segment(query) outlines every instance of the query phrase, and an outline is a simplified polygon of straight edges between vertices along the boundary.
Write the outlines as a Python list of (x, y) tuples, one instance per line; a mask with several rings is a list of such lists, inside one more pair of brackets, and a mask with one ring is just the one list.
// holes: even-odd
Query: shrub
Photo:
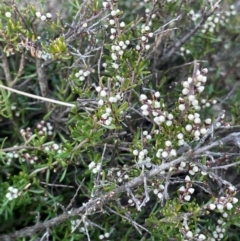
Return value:
[(3, 224), (0, 228), (0, 240), (55, 240), (212, 240), (239, 240), (236, 231), (239, 225), (238, 182), (238, 171), (240, 142), (239, 121), (238, 84), (234, 82), (238, 75), (237, 71), (238, 57), (236, 14), (238, 5), (233, 1), (136, 1), (130, 2), (110, 0), (105, 2), (96, 0), (79, 2), (75, 0), (61, 4), (65, 10), (56, 12), (58, 6), (47, 6), (51, 2), (43, 1), (41, 5), (14, 1), (0, 4), (0, 45), (2, 54), (1, 67), (1, 138), (0, 219)]

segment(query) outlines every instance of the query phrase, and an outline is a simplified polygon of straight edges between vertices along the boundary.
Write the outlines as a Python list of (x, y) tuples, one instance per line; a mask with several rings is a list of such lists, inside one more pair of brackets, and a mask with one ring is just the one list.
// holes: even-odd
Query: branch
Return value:
[[(14, 233), (0, 235), (0, 241), (12, 241), (22, 237), (30, 237), (38, 233), (46, 232), (46, 228), (50, 228), (60, 224), (70, 219), (75, 216), (84, 216), (92, 214), (96, 210), (100, 209), (110, 201), (117, 199), (120, 194), (138, 186), (144, 183), (145, 178), (149, 179), (157, 175), (161, 172), (182, 162), (189, 158), (194, 158), (195, 156), (205, 152), (215, 147), (217, 147), (233, 141), (236, 137), (240, 136), (240, 132), (235, 132), (237, 133), (232, 133), (225, 137), (212, 143), (200, 148), (196, 151), (190, 150), (180, 157), (172, 161), (163, 163), (155, 168), (143, 174), (116, 188), (115, 189), (104, 194), (100, 197), (96, 197), (90, 200), (85, 204), (79, 208), (73, 209), (71, 213), (64, 213), (43, 223), (38, 223), (32, 226), (24, 228), (18, 231), (12, 232)], [(224, 182), (224, 184), (229, 184), (228, 182)]]

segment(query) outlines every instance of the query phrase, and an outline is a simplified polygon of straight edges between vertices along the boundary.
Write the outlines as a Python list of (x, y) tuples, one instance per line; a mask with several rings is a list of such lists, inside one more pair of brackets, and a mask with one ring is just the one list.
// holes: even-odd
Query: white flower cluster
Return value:
[(52, 18), (52, 14), (50, 13), (46, 13), (46, 15), (42, 15), (41, 12), (36, 12), (36, 14), (35, 14), (38, 19), (39, 17), (42, 21), (49, 20)]
[(79, 70), (75, 75), (76, 78), (79, 78), (80, 81), (84, 81), (85, 80), (87, 76), (89, 76), (91, 72), (88, 70), (83, 71), (85, 70)]
[(6, 12), (5, 15), (7, 18), (11, 18), (12, 15), (11, 12)]
[(154, 122), (159, 125), (163, 124), (164, 122), (167, 126), (171, 126), (173, 122), (174, 117), (172, 114), (165, 111), (164, 110), (165, 104), (160, 102), (159, 100), (160, 94), (159, 92), (155, 92), (155, 93), (152, 100), (148, 99), (146, 95), (145, 94), (141, 94), (140, 96), (140, 100), (142, 104), (141, 109), (143, 115), (146, 116), (152, 115), (154, 118)]
[(209, 204), (208, 207), (209, 210), (213, 210), (217, 209), (220, 213), (221, 212), (223, 217), (225, 218), (229, 217), (228, 216), (227, 210), (228, 211), (232, 209), (234, 204), (236, 204), (238, 201), (239, 200), (235, 197), (233, 197), (230, 195), (226, 196), (222, 196), (216, 199), (214, 203)]
[(98, 173), (101, 169), (101, 164), (100, 163), (96, 164), (93, 160), (88, 166), (90, 170), (93, 170), (91, 171), (95, 174)]
[[(110, 237), (110, 233), (106, 232), (106, 233), (99, 235), (99, 239), (102, 240)], [(106, 239), (106, 241), (107, 241), (107, 240)]]
[(170, 140), (166, 140), (168, 141), (165, 141), (165, 149), (159, 148), (156, 154), (157, 159), (158, 158), (164, 158), (173, 157), (177, 156), (177, 153), (176, 148), (175, 150), (172, 146), (172, 142)]
[(130, 41), (128, 40), (124, 41), (115, 42), (111, 47), (112, 53), (111, 52), (111, 57), (113, 61), (112, 63), (112, 67), (115, 69), (118, 69), (119, 67), (118, 61), (124, 53), (124, 49), (125, 51), (127, 47), (130, 43)]
[(118, 178), (118, 182), (121, 183), (123, 182), (123, 178), (125, 180), (127, 180), (129, 179), (129, 175), (127, 174), (125, 174), (123, 175), (122, 171), (118, 171), (116, 174)]
[(191, 196), (194, 192), (195, 190), (192, 186), (192, 182), (190, 177), (188, 176), (185, 177), (185, 181), (186, 185), (185, 186), (181, 186), (179, 189), (180, 194), (181, 194), (180, 196), (181, 200), (190, 201), (191, 197)]
[[(108, 89), (97, 85), (96, 90), (99, 94), (99, 98), (98, 103), (99, 106), (103, 106), (106, 105), (104, 112), (101, 116), (100, 122), (103, 124), (108, 126), (112, 124), (113, 119), (112, 114), (112, 110), (111, 106), (112, 104), (120, 102), (122, 98), (122, 95), (119, 93), (118, 92), (115, 96), (109, 93)], [(107, 107), (108, 105), (111, 107)]]
[(218, 219), (217, 221), (218, 225), (216, 226), (214, 231), (212, 232), (212, 236), (210, 240), (210, 241), (214, 241), (221, 240), (223, 239), (226, 232), (225, 225), (226, 225), (226, 221), (225, 223), (222, 219)]
[(12, 200), (17, 198), (18, 196), (18, 189), (17, 188), (13, 188), (11, 185), (8, 189), (8, 193), (6, 194), (6, 198), (11, 201)]
[(151, 39), (154, 35), (151, 31), (150, 33), (150, 28), (148, 24), (148, 26), (144, 25), (142, 25), (141, 31), (142, 35), (139, 40), (139, 42), (137, 46), (136, 44), (136, 49), (137, 51), (148, 50), (150, 49), (150, 46), (151, 45), (147, 44), (149, 40), (150, 37)]
[[(228, 11), (223, 11), (220, 13), (216, 13), (216, 14), (209, 17), (203, 26), (202, 30), (201, 30), (203, 34), (207, 32), (214, 32), (219, 24), (222, 26), (225, 26), (228, 22), (230, 17), (236, 15), (237, 11), (236, 13), (235, 6), (233, 5), (231, 5)], [(199, 13), (195, 13), (192, 9), (189, 13), (190, 18), (191, 16), (192, 21), (197, 22), (201, 20), (202, 18), (202, 13), (198, 12)]]
[(27, 162), (31, 164), (35, 164), (38, 159), (38, 157), (36, 156), (32, 156), (28, 153), (25, 153), (21, 154), (21, 161), (23, 162)]
[(180, 48), (180, 54), (183, 56), (191, 54), (191, 51), (183, 46)]
[(182, 84), (183, 88), (182, 93), (185, 97), (184, 98), (180, 97), (179, 100), (180, 106), (179, 104), (179, 109), (180, 111), (184, 111), (186, 107), (185, 104), (187, 100), (189, 104), (190, 102), (190, 106), (193, 106), (195, 110), (199, 110), (201, 109), (199, 101), (197, 99), (197, 94), (202, 92), (204, 90), (204, 86), (207, 80), (206, 74), (208, 73), (208, 69), (206, 68), (205, 68), (200, 71), (199, 69), (196, 74), (196, 78), (194, 80), (192, 77), (188, 77), (188, 79), (187, 80), (182, 82)]
[(6, 154), (7, 164), (7, 165), (11, 165), (12, 160), (13, 158), (17, 159), (19, 156), (19, 154), (15, 152), (9, 152)]
[(187, 228), (185, 228), (186, 232), (185, 230), (184, 237), (184, 241), (195, 240), (202, 241), (206, 240), (206, 236), (203, 234), (196, 234), (195, 236), (191, 230), (187, 230)]
[(193, 176), (199, 172), (201, 171), (201, 175), (205, 175), (208, 174), (200, 170), (198, 166), (194, 163), (192, 162), (188, 163), (184, 161), (183, 160), (180, 164), (179, 162), (178, 169), (178, 170), (183, 171), (181, 170), (186, 170), (186, 169), (190, 171), (188, 171), (189, 175)]
[(142, 164), (141, 163), (145, 164), (146, 167), (149, 168), (152, 166), (151, 163), (151, 158), (147, 156), (148, 154), (148, 150), (146, 149), (142, 149), (144, 150), (139, 151), (135, 149), (134, 151), (133, 149), (133, 155), (137, 157), (137, 160), (138, 164)]
[(11, 105), (11, 109), (13, 113), (14, 111), (14, 115), (17, 117), (21, 116), (20, 115), (20, 113), (15, 105)]
[(63, 151), (62, 147), (58, 144), (57, 143), (53, 143), (49, 145), (49, 144), (48, 142), (45, 146), (44, 144), (43, 150), (47, 152), (52, 151), (56, 151), (58, 153), (62, 153)]
[(53, 127), (51, 123), (49, 122), (45, 122), (43, 119), (41, 122), (37, 124), (38, 135), (39, 134), (41, 136), (45, 135), (52, 136), (53, 134)]
[(160, 184), (159, 187), (154, 189), (153, 192), (156, 196), (157, 194), (157, 196), (161, 201), (163, 198), (163, 192), (165, 187), (163, 186), (165, 185)]
[(207, 239), (207, 237), (203, 234), (202, 234), (200, 229), (198, 228), (196, 228), (194, 232), (191, 231), (188, 225), (187, 226), (185, 222), (183, 225), (182, 232), (184, 236), (184, 241), (188, 241), (192, 240), (203, 241)]

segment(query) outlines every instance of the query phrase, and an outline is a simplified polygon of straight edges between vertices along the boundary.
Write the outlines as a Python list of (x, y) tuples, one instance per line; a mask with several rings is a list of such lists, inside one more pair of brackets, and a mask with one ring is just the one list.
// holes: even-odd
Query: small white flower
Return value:
[(109, 3), (108, 2), (104, 2), (102, 3), (104, 8), (108, 8), (109, 7)]
[(190, 231), (189, 230), (186, 234), (187, 239), (188, 238), (192, 238), (193, 237), (193, 233)]
[(40, 12), (36, 12), (36, 17), (39, 18), (41, 17), (41, 13)]
[(140, 51), (139, 50), (142, 48), (138, 45), (136, 45), (136, 50)]
[(110, 233), (106, 233), (104, 234), (105, 238), (109, 238), (110, 237)]
[(207, 124), (211, 124), (212, 120), (209, 118), (207, 119), (205, 119), (205, 123)]
[(189, 76), (187, 80), (189, 84), (191, 84), (193, 80), (192, 80), (191, 76), (190, 78)]
[(189, 89), (188, 88), (184, 88), (182, 91), (183, 96), (184, 95), (187, 95), (189, 93)]
[(145, 111), (148, 110), (149, 106), (146, 104), (145, 104), (141, 106), (141, 110)]
[[(225, 212), (221, 215), (225, 218), (229, 217), (227, 216), (229, 215)], [(221, 231), (222, 231), (222, 230), (221, 229)]]
[(184, 104), (180, 104), (178, 108), (179, 108), (180, 111), (184, 111), (185, 109), (185, 105)]
[(170, 152), (170, 156), (177, 156), (177, 153), (175, 149), (172, 149)]
[(153, 192), (156, 196), (159, 192), (159, 190), (158, 189), (154, 189)]
[(180, 140), (184, 138), (182, 137), (184, 137), (182, 133), (179, 133), (177, 136), (177, 138)]
[(46, 13), (46, 17), (49, 19), (53, 18), (52, 17), (52, 14), (50, 13)]
[[(145, 116), (148, 116), (149, 115), (149, 111), (145, 110), (143, 112), (142, 110), (142, 114)], [(155, 118), (154, 117), (154, 119), (155, 119)]]
[(190, 195), (185, 195), (184, 198), (185, 201), (190, 201), (191, 197)]
[(115, 38), (115, 35), (111, 35), (110, 38), (112, 40), (116, 39)]
[(226, 206), (227, 210), (231, 210), (233, 207), (234, 206), (230, 203), (227, 203)]
[(123, 22), (121, 22), (120, 25), (121, 28), (124, 28), (125, 27), (125, 23)]
[(150, 27), (149, 26), (145, 26), (145, 28), (144, 28), (146, 32), (150, 30)]
[(201, 134), (204, 135), (207, 133), (207, 129), (205, 128), (201, 128), (200, 131)]
[(182, 162), (181, 161), (180, 166), (184, 168), (185, 166), (186, 168), (186, 162)]
[(232, 199), (233, 204), (236, 204), (238, 201), (238, 199), (234, 197)]
[(110, 19), (109, 22), (110, 25), (114, 25), (115, 23), (116, 22), (112, 19)]
[(193, 194), (195, 190), (193, 189), (195, 188), (189, 188), (188, 191), (190, 194)]
[(138, 150), (134, 150), (133, 153), (133, 155), (137, 156), (138, 154)]
[(162, 199), (163, 198), (163, 194), (162, 193), (158, 193), (157, 195), (159, 199)]
[(198, 100), (194, 99), (191, 104), (194, 106), (198, 106)]
[(189, 120), (193, 120), (194, 119), (194, 115), (193, 114), (189, 114), (188, 117)]
[(84, 76), (80, 76), (79, 79), (80, 81), (84, 81), (85, 79), (85, 77)]
[(182, 83), (183, 87), (188, 89), (190, 85), (188, 81), (185, 81)]
[(11, 18), (12, 14), (10, 12), (6, 12), (5, 15), (7, 18)]
[(116, 29), (112, 28), (110, 30), (111, 34), (115, 34), (116, 33)]
[(222, 204), (217, 204), (217, 209), (220, 211), (222, 211), (224, 207)]
[(117, 55), (114, 53), (113, 54), (112, 52), (111, 57), (115, 62), (118, 58)]
[(45, 21), (47, 19), (45, 15), (42, 15), (41, 18), (42, 21)]
[(164, 122), (165, 120), (165, 116), (161, 115), (160, 117), (159, 115), (159, 120), (160, 122)]
[(98, 102), (99, 107), (100, 106), (103, 106), (104, 104), (104, 102), (101, 98)]
[(196, 95), (189, 95), (188, 98), (189, 101), (194, 101), (196, 97), (194, 96)]
[(172, 124), (172, 122), (173, 121), (170, 120), (166, 121), (166, 125), (169, 126), (173, 125)]
[(203, 91), (205, 87), (203, 86), (199, 86), (197, 89), (199, 93), (203, 92)]
[(167, 158), (168, 156), (168, 152), (167, 151), (163, 151), (161, 154), (163, 158)]
[(111, 14), (112, 16), (116, 16), (117, 15), (117, 11), (113, 10), (112, 9)]
[(159, 187), (160, 190), (164, 190), (165, 186), (164, 188), (164, 185), (160, 184)]
[(121, 50), (117, 53), (121, 56), (122, 56), (124, 52), (122, 51), (124, 50)]
[(96, 163), (94, 162), (92, 162), (88, 165), (89, 169), (93, 169), (96, 165)]
[(117, 98), (115, 97), (109, 97), (109, 102), (112, 103), (116, 103), (117, 102)]
[(187, 124), (185, 128), (186, 130), (190, 132), (192, 129), (192, 125), (188, 124)]
[(148, 50), (150, 49), (150, 45), (145, 45), (145, 49)]
[(104, 235), (99, 235), (99, 239), (101, 240), (104, 239)]
[(191, 178), (187, 175), (185, 178), (186, 183), (187, 182), (190, 182), (191, 180)]
[(186, 191), (186, 188), (183, 186), (182, 185), (179, 189), (179, 191), (183, 193), (184, 192)]
[(209, 204), (208, 207), (210, 210), (214, 210), (216, 207), (216, 205), (212, 203), (213, 204)]
[(148, 35), (151, 39), (152, 38), (154, 34), (153, 33), (149, 33)]
[(199, 170), (200, 169), (196, 166), (194, 166), (192, 170), (195, 172), (198, 172)]
[(172, 113), (168, 114), (167, 118), (170, 120), (171, 120), (175, 117), (171, 114)]
[(141, 94), (140, 97), (140, 101), (142, 101), (147, 100), (147, 96), (143, 94)]
[(165, 142), (165, 146), (168, 147), (172, 145), (171, 140), (170, 142), (169, 140)]

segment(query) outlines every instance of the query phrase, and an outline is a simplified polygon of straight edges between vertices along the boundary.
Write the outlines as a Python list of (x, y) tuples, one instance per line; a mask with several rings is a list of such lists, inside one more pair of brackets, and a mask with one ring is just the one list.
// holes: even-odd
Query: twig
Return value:
[(2, 61), (3, 61), (1, 65), (2, 69), (3, 68), (7, 84), (9, 87), (11, 84), (11, 80), (12, 82), (11, 77), (10, 70), (8, 61), (6, 53), (3, 51), (2, 56)]
[(44, 97), (43, 97), (36, 95), (31, 94), (24, 92), (8, 87), (5, 86), (0, 84), (0, 88), (2, 88), (8, 90), (8, 91), (16, 93), (22, 95), (32, 98), (42, 100), (48, 102), (57, 104), (70, 107), (74, 107), (77, 105), (73, 104), (72, 104), (64, 102), (51, 99)]
[(23, 53), (21, 56), (21, 58), (20, 63), (17, 75), (16, 76), (12, 82), (10, 83), (9, 87), (12, 87), (18, 82), (19, 78), (22, 74), (24, 69), (25, 63), (25, 57)]

